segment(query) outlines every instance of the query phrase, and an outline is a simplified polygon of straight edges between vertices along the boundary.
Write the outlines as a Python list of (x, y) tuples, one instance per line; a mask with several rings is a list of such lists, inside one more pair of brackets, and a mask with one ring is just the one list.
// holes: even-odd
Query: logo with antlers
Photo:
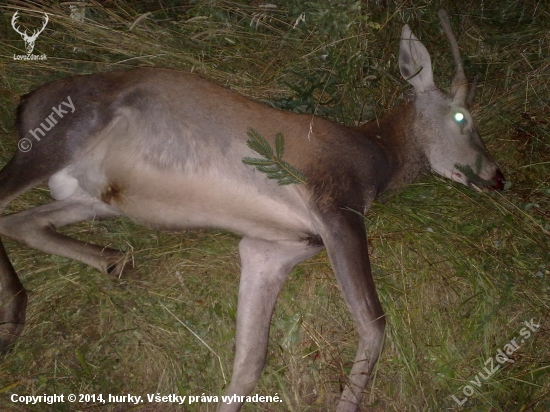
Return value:
[(19, 11), (16, 11), (13, 16), (11, 21), (13, 29), (20, 34), (22, 38), (25, 42), (25, 46), (28, 56), (33, 52), (35, 46), (35, 42), (37, 38), (42, 32), (45, 28), (49, 20), (48, 15), (44, 12), (44, 21), (41, 28), (33, 31), (30, 37), (27, 33), (27, 28), (25, 31), (21, 31), (20, 27), (19, 27), (17, 22), (18, 16)]

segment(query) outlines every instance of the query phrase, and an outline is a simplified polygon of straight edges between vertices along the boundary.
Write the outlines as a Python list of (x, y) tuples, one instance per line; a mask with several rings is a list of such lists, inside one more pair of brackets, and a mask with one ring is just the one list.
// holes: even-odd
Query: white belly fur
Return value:
[(272, 196), (260, 193), (255, 186), (230, 180), (225, 177), (209, 175), (189, 177), (184, 175), (167, 175), (149, 170), (147, 173), (140, 173), (140, 179), (132, 179), (127, 191), (116, 204), (122, 213), (143, 224), (154, 227), (175, 230), (198, 228), (221, 228), (237, 233), (254, 237), (266, 238), (267, 232), (271, 240), (294, 240), (307, 234), (313, 234), (314, 230), (309, 222), (305, 205), (301, 205), (296, 196), (287, 196), (297, 191), (288, 190), (286, 194), (276, 188)]
[[(250, 179), (237, 178), (230, 173), (219, 172), (214, 169), (186, 173), (174, 168), (163, 171), (147, 163), (137, 162), (129, 157), (123, 156), (114, 162), (102, 162), (103, 170), (89, 157), (54, 174), (49, 181), (51, 196), (58, 200), (86, 196), (108, 203), (116, 212), (129, 217), (138, 223), (155, 228), (167, 230), (176, 230), (206, 228), (221, 228), (243, 235), (273, 240), (298, 240), (316, 233), (301, 190), (296, 186), (279, 186), (259, 172), (252, 173)], [(107, 201), (102, 194), (111, 183), (121, 188), (120, 193)]]

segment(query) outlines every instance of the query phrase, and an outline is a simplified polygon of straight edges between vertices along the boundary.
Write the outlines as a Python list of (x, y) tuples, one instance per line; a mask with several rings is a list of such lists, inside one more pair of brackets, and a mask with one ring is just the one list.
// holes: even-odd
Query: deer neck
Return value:
[(385, 153), (388, 165), (386, 182), (380, 189), (379, 193), (396, 191), (413, 182), (418, 178), (420, 174), (430, 170), (428, 161), (424, 153), (425, 140), (423, 136), (424, 122), (429, 119), (422, 119), (413, 104), (401, 104), (379, 119), (370, 122), (361, 127), (372, 138), (376, 139)]

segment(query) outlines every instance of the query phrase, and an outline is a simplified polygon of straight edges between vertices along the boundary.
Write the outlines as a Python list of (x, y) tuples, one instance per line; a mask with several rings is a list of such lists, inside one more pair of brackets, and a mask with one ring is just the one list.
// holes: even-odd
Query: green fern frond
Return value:
[(282, 159), (284, 151), (284, 138), (282, 133), (277, 133), (275, 143), (276, 150), (276, 154), (277, 158)]
[(244, 164), (256, 167), (261, 172), (266, 174), (269, 179), (277, 180), (279, 185), (300, 184), (306, 184), (306, 177), (300, 172), (282, 159), (284, 152), (284, 138), (282, 133), (277, 133), (275, 141), (275, 154), (267, 141), (254, 129), (250, 129), (247, 133), (250, 139), (246, 142), (249, 147), (264, 158), (244, 157), (242, 161)]

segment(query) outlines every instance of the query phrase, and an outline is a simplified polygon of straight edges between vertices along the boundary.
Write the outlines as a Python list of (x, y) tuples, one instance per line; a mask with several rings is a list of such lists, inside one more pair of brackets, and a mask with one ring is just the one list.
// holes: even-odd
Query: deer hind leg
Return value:
[[(6, 352), (18, 338), (24, 326), (27, 303), (27, 293), (19, 279), (12, 265), (0, 239), (0, 353)], [(40, 183), (61, 168), (57, 157), (50, 158), (47, 162), (42, 161), (46, 156), (38, 151), (27, 153), (17, 152), (10, 162), (0, 171), (0, 213), (11, 200)]]
[[(117, 216), (107, 205), (91, 198), (80, 198), (53, 202), (24, 211), (0, 217), (0, 234), (36, 249), (49, 253), (77, 260), (85, 263), (107, 273), (117, 275), (121, 274), (125, 263), (124, 254), (119, 251), (79, 241), (58, 233), (55, 229), (66, 225), (96, 218), (98, 219)], [(27, 301), (27, 294), (16, 273), (0, 240), (0, 352), (4, 352), (13, 344), (20, 334), (24, 326)]]
[[(83, 243), (57, 233), (55, 228), (93, 218), (111, 217), (117, 214), (95, 199), (83, 197), (54, 202), (25, 211), (0, 217), (0, 234), (6, 236), (43, 251), (83, 261), (103, 271), (116, 273), (121, 271), (121, 266), (118, 262), (124, 256), (121, 252)], [(60, 156), (49, 156), (36, 150), (28, 153), (17, 152), (13, 159), (0, 171), (0, 212), (16, 197), (47, 179), (61, 169)], [(27, 293), (20, 281), (12, 265), (0, 239), (0, 353), (8, 350), (17, 339), (24, 326), (27, 302)]]
[[(112, 217), (118, 215), (106, 205), (91, 197), (56, 201), (24, 211), (0, 217), (0, 234), (8, 237), (21, 243), (44, 252), (78, 260), (109, 274), (120, 275), (123, 269), (125, 255), (119, 251), (79, 241), (58, 233), (55, 229), (66, 225), (96, 218), (98, 219)], [(27, 302), (27, 294), (7, 256), (2, 244), (0, 251), (0, 351), (5, 351), (17, 338), (23, 329)]]
[[(238, 299), (236, 341), (236, 351), (231, 382), (225, 396), (245, 396), (253, 390), (259, 379), (265, 363), (271, 318), (276, 300), (287, 276), (296, 264), (318, 253), (323, 248), (310, 246), (304, 243), (294, 242), (276, 242), (244, 237), (239, 245), (242, 266)], [(222, 402), (218, 412), (232, 412), (240, 410), (242, 402)]]
[(104, 203), (92, 197), (77, 197), (53, 202), (20, 212), (0, 217), (0, 234), (35, 249), (48, 253), (76, 260), (87, 264), (107, 274), (120, 275), (124, 267), (125, 254), (117, 250), (99, 246), (74, 239), (59, 233), (55, 230), (64, 226), (88, 220), (114, 217), (119, 214)]
[(2, 243), (0, 241), (0, 353), (6, 352), (13, 344), (21, 333), (24, 326), (26, 309), (28, 299), (26, 290), (21, 283), (7, 255)]

